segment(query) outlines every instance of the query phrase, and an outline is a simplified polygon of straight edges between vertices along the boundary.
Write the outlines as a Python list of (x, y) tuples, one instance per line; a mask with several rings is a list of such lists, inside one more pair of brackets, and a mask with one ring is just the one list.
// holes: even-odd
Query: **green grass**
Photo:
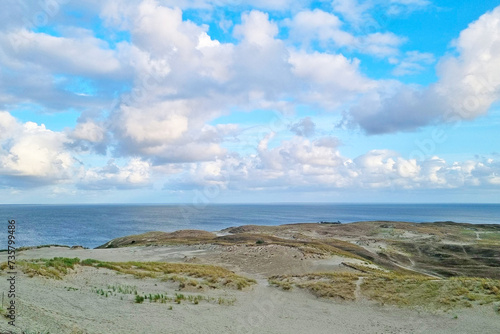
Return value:
[[(228, 299), (220, 297), (217, 298), (200, 295), (185, 295), (181, 293), (175, 293), (175, 296), (170, 297), (166, 294), (153, 294), (149, 293), (151, 294), (137, 295), (135, 297), (135, 302), (140, 304), (145, 302), (154, 303), (162, 303), (160, 304), (171, 303), (180, 304), (183, 302), (187, 302), (196, 305), (203, 301), (205, 302), (222, 305), (233, 305), (236, 299)], [(172, 306), (170, 305), (168, 310), (172, 310)]]

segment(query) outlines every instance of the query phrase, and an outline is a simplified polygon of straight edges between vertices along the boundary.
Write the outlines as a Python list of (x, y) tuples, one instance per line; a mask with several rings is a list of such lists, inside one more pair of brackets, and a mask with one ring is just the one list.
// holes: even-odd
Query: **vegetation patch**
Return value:
[(269, 278), (269, 283), (272, 285), (278, 286), (285, 290), (289, 290), (294, 286), (308, 290), (318, 297), (337, 298), (344, 300), (355, 300), (355, 294), (356, 282), (359, 278), (356, 274), (344, 272), (339, 273), (315, 273), (300, 275), (277, 275)]
[[(60, 279), (76, 266), (89, 266), (97, 268), (105, 268), (116, 271), (121, 273), (134, 275), (137, 279), (147, 277), (178, 282), (181, 288), (188, 286), (197, 287), (201, 288), (205, 286), (213, 288), (218, 288), (223, 286), (240, 290), (251, 285), (256, 283), (256, 281), (236, 274), (231, 271), (219, 266), (195, 264), (156, 262), (110, 262), (88, 259), (82, 261), (78, 258), (67, 258), (58, 257), (51, 259), (20, 260), (17, 264), (20, 269), (30, 277), (37, 276)], [(0, 269), (4, 271), (7, 267), (7, 263), (0, 264)], [(114, 287), (114, 289), (121, 289), (121, 287)]]
[(288, 291), (294, 287), (306, 289), (319, 297), (339, 298), (345, 300), (355, 300), (356, 283), (360, 276), (364, 278), (359, 291), (359, 296), (384, 304), (420, 308), (432, 310), (436, 309), (447, 310), (458, 308), (472, 307), (474, 305), (494, 304), (497, 310), (500, 305), (500, 280), (468, 277), (455, 277), (447, 279), (435, 279), (431, 277), (420, 275), (404, 275), (397, 273), (385, 273), (363, 265), (365, 272), (360, 274), (350, 273), (317, 273), (301, 275), (277, 275), (269, 278), (269, 283)]
[(154, 262), (107, 262), (89, 259), (81, 262), (82, 265), (91, 266), (98, 268), (105, 268), (126, 274), (134, 275), (137, 279), (146, 277), (157, 278), (179, 282), (181, 289), (187, 285), (196, 286), (208, 286), (213, 288), (217, 288), (223, 286), (241, 290), (242, 289), (256, 283), (256, 281), (236, 274), (222, 267), (218, 266), (195, 264), (176, 263)]
[[(186, 302), (191, 304), (198, 305), (201, 301), (222, 305), (233, 305), (236, 300), (234, 299), (228, 299), (220, 297), (219, 298), (209, 297), (201, 295), (185, 295), (180, 293), (176, 293), (172, 296), (168, 296), (165, 292), (165, 294), (156, 293), (158, 294), (152, 294), (136, 295), (135, 299), (135, 303), (142, 303), (146, 302), (153, 303), (163, 303), (161, 304), (170, 303), (181, 304), (182, 302)], [(172, 309), (170, 305), (170, 309)]]
[[(64, 275), (68, 274), (69, 270), (75, 269), (75, 265), (77, 265), (81, 262), (79, 258), (70, 258), (56, 257), (52, 259), (21, 260), (17, 261), (16, 265), (26, 274), (30, 277), (39, 276), (51, 278), (56, 279), (61, 279)], [(5, 270), (7, 267), (7, 262), (0, 264), (0, 270)]]
[[(184, 302), (196, 305), (203, 301), (214, 304), (225, 305), (233, 305), (236, 299), (231, 299), (219, 297), (218, 298), (205, 296), (199, 294), (197, 295), (178, 293), (173, 294), (175, 295), (169, 295), (167, 292), (163, 293), (138, 293), (136, 286), (118, 285), (108, 285), (107, 289), (92, 287), (92, 291), (103, 297), (115, 297), (119, 294), (122, 294), (119, 299), (128, 301), (133, 300), (134, 303), (141, 304), (146, 302), (163, 304), (170, 303), (180, 304)], [(125, 296), (124, 300), (123, 295), (132, 295), (133, 299)]]
[(496, 302), (500, 302), (500, 280), (465, 277), (455, 277), (447, 279), (437, 280), (416, 276), (407, 276), (378, 274), (365, 277), (364, 282), (361, 287), (362, 293), (370, 299), (375, 300), (383, 304), (387, 303), (402, 306), (414, 306), (433, 309), (449, 309), (456, 308), (471, 307), (475, 304), (488, 304)]

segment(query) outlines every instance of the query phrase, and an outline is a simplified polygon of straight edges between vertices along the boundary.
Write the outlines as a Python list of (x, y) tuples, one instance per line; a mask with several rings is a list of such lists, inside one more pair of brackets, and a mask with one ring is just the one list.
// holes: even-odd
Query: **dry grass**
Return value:
[(82, 261), (82, 265), (92, 266), (99, 268), (107, 268), (121, 273), (134, 275), (137, 279), (146, 277), (157, 278), (179, 282), (181, 289), (187, 285), (196, 286), (201, 286), (205, 285), (214, 288), (225, 286), (238, 289), (242, 289), (256, 283), (255, 280), (246, 278), (238, 275), (224, 268), (219, 266), (195, 264), (156, 262), (108, 262), (93, 260), (88, 260)]
[[(17, 262), (17, 266), (30, 277), (38, 276), (56, 279), (60, 279), (76, 266), (90, 266), (98, 268), (105, 268), (116, 271), (121, 273), (134, 275), (137, 278), (143, 278), (148, 277), (179, 282), (181, 288), (186, 286), (200, 287), (207, 286), (212, 288), (216, 288), (224, 286), (229, 288), (242, 289), (256, 283), (256, 281), (236, 274), (220, 266), (178, 263), (152, 262), (108, 262), (89, 259), (81, 261), (77, 258), (72, 259), (60, 258), (48, 259), (22, 260)], [(4, 271), (7, 267), (6, 263), (1, 263), (0, 269)]]
[(382, 273), (386, 272), (384, 270), (369, 266), (355, 263), (347, 262), (342, 262), (342, 264), (353, 269), (357, 270), (362, 273)]
[(355, 298), (354, 292), (356, 287), (356, 282), (359, 277), (355, 274), (341, 272), (343, 273), (316, 273), (301, 275), (280, 275), (269, 277), (269, 283), (273, 285), (278, 286), (285, 290), (289, 290), (294, 286), (308, 290), (318, 297), (333, 298), (339, 298), (343, 300), (354, 300)]
[(500, 280), (463, 277), (438, 280), (422, 275), (404, 275), (396, 273), (385, 273), (369, 267), (362, 266), (365, 272), (361, 274), (349, 273), (319, 273), (300, 275), (277, 275), (269, 278), (269, 283), (288, 291), (294, 287), (306, 289), (318, 297), (339, 298), (345, 300), (355, 300), (356, 281), (361, 277), (365, 277), (359, 294), (363, 297), (384, 304), (420, 308), (432, 310), (437, 309), (447, 310), (457, 308), (471, 307), (477, 305), (494, 304), (500, 307)]
[[(76, 258), (69, 258), (55, 257), (57, 258), (49, 259), (25, 260), (21, 260), (17, 261), (16, 265), (26, 274), (30, 277), (39, 276), (51, 278), (56, 279), (62, 279), (63, 276), (67, 274), (70, 270), (74, 269), (76, 265), (80, 263), (80, 259)], [(6, 269), (6, 263), (2, 263), (0, 266), (1, 271)]]
[(392, 304), (402, 306), (409, 306), (433, 309), (448, 309), (464, 307), (471, 307), (475, 304), (488, 304), (496, 302), (500, 302), (500, 281), (491, 279), (463, 277), (440, 280), (433, 280), (428, 278), (416, 276), (384, 275), (379, 275), (366, 276), (362, 287), (362, 293), (370, 299), (375, 300), (383, 304)]

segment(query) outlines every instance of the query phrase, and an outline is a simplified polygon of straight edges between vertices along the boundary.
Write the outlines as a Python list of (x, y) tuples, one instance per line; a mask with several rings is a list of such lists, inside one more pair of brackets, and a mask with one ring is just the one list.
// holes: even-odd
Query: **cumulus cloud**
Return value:
[(439, 78), (438, 82), (427, 87), (422, 87), (407, 85), (400, 85), (396, 88), (394, 93), (387, 96), (387, 90), (371, 96), (366, 96), (360, 104), (352, 108), (344, 121), (359, 125), (369, 134), (373, 134), (413, 130), (419, 127), (435, 122), (455, 122), (461, 120), (470, 120), (486, 113), (494, 101), (500, 100), (500, 73), (496, 70), (500, 65), (500, 6), (493, 11), (482, 16), (462, 32), (454, 44), (458, 53), (456, 57), (448, 56), (441, 59), (437, 67)]
[(65, 144), (69, 141), (64, 134), (47, 130), (44, 125), (38, 125), (32, 122), (20, 123), (16, 120), (7, 112), (0, 112), (0, 128), (2, 133), (0, 136), (0, 169), (2, 172), (2, 183), (14, 185), (18, 182), (22, 184), (40, 185), (48, 183), (67, 181), (71, 179), (75, 161), (71, 154), (65, 150)]
[(104, 167), (96, 167), (90, 168), (79, 160), (75, 147), (82, 148), (74, 142), (78, 140), (96, 144), (101, 143), (105, 140), (102, 128), (97, 124), (87, 120), (81, 123), (71, 132), (60, 132), (48, 130), (43, 124), (39, 125), (33, 122), (21, 123), (7, 112), (0, 112), (0, 185), (5, 187), (18, 188), (29, 188), (49, 185), (68, 184), (75, 184), (82, 188), (90, 189), (127, 188), (148, 186), (150, 182), (150, 162), (133, 157), (126, 165), (121, 166), (111, 161)]
[[(278, 25), (270, 20), (268, 14), (255, 10), (242, 14), (242, 23), (234, 27), (233, 34), (241, 41), (237, 44), (223, 43), (211, 38), (207, 33), (207, 28), (182, 19), (182, 12), (178, 9), (165, 8), (154, 2), (142, 2), (137, 12), (130, 13), (130, 28), (134, 43), (129, 49), (136, 77), (136, 84), (129, 96), (124, 96), (113, 112), (111, 118), (111, 130), (118, 143), (117, 153), (123, 156), (138, 155), (151, 159), (156, 164), (164, 163), (213, 160), (226, 154), (226, 150), (220, 146), (223, 137), (230, 136), (222, 127), (210, 128), (206, 126), (208, 122), (222, 115), (235, 106), (250, 110), (254, 108), (279, 109), (285, 108), (292, 102), (312, 102), (331, 107), (353, 98), (356, 94), (373, 86), (373, 82), (359, 73), (359, 60), (352, 61), (341, 55), (324, 55), (316, 53), (297, 52), (288, 48), (283, 41), (277, 38)], [(218, 140), (206, 140), (211, 136)], [(157, 43), (158, 37), (162, 40), (161, 44)], [(166, 26), (160, 22), (169, 22)]]
[(156, 163), (169, 162), (201, 161), (214, 159), (216, 156), (224, 154), (225, 150), (219, 146), (222, 137), (230, 134), (225, 127), (205, 127), (203, 121), (207, 119), (202, 114), (197, 114), (201, 111), (191, 102), (174, 100), (140, 108), (123, 105), (116, 113), (113, 119), (115, 138), (119, 140), (118, 148), (124, 156), (135, 154), (153, 159)]

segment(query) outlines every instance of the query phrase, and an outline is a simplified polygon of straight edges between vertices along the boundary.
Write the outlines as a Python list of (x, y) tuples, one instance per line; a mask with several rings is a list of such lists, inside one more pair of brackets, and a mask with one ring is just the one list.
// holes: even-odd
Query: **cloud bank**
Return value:
[[(113, 0), (105, 2), (89, 1), (84, 4), (59, 1), (49, 10), (36, 6), (25, 9), (13, 4), (14, 13), (25, 20), (4, 20), (0, 27), (0, 66), (3, 78), (0, 86), (0, 186), (9, 189), (26, 189), (51, 185), (87, 190), (154, 188), (186, 190), (213, 185), (222, 189), (296, 189), (309, 191), (335, 189), (449, 189), (465, 187), (496, 187), (499, 183), (500, 167), (497, 156), (455, 162), (431, 155), (419, 160), (388, 149), (367, 149), (365, 153), (350, 158), (342, 154), (342, 140), (330, 133), (311, 114), (300, 115), (300, 109), (313, 110), (324, 117), (338, 118), (345, 127), (373, 135), (413, 131), (428, 126), (473, 120), (487, 113), (500, 95), (500, 7), (483, 15), (459, 34), (449, 54), (439, 57), (427, 52), (401, 50), (408, 39), (378, 26), (372, 9), (385, 8), (388, 16), (414, 12), (430, 6), (426, 0), (371, 1), (335, 0), (329, 9), (311, 8), (305, 2), (291, 1), (128, 1)], [(246, 135), (255, 129), (235, 121), (220, 121), (236, 112), (251, 113), (256, 110), (276, 113), (288, 123), (278, 132), (269, 125), (250, 141)], [(27, 108), (49, 116), (76, 111), (80, 116), (61, 130), (52, 130), (43, 124), (14, 117)], [(393, 78), (378, 79), (363, 72), (363, 56), (392, 66)], [(418, 73), (435, 64), (438, 80), (426, 86), (406, 83), (397, 78)], [(216, 25), (204, 23), (218, 16), (222, 7), (227, 7), (226, 20)], [(47, 24), (38, 24), (32, 20), (39, 13), (45, 13)], [(81, 12), (81, 19), (66, 17), (69, 10)]]

